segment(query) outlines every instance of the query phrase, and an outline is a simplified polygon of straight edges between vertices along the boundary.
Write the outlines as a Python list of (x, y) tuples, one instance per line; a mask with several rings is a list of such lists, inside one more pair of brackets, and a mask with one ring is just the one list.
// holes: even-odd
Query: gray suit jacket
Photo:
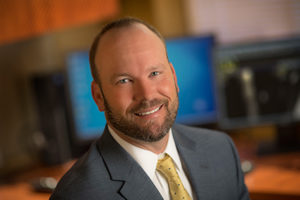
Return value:
[[(162, 200), (162, 197), (150, 179), (143, 170), (137, 163), (112, 137), (106, 128), (101, 137), (93, 144), (88, 152), (76, 162), (74, 166), (63, 176), (50, 199), (53, 200), (98, 200), (102, 199), (107, 200), (117, 200), (121, 199), (138, 200)], [(172, 129), (175, 142), (184, 167), (193, 189), (196, 198), (200, 200), (245, 200), (249, 199), (247, 189), (244, 183), (243, 174), (240, 167), (239, 158), (235, 148), (230, 138), (225, 134), (214, 131), (189, 127), (181, 125), (174, 125)]]

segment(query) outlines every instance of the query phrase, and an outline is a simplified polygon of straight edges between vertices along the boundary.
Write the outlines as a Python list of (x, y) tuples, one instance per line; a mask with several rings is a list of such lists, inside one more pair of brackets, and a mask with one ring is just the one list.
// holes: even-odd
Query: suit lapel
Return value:
[[(190, 180), (194, 192), (196, 196), (196, 199), (201, 200), (201, 199), (210, 200), (214, 199), (212, 193), (213, 187), (214, 189), (212, 178), (212, 170), (207, 160), (207, 156), (202, 145), (206, 146), (204, 143), (202, 144), (197, 143), (191, 138), (188, 137), (187, 133), (180, 132), (173, 127), (173, 133), (174, 139), (186, 173)], [(200, 147), (202, 148), (197, 148)]]
[(144, 171), (132, 157), (114, 140), (106, 128), (102, 136), (97, 145), (99, 150), (102, 155), (107, 167), (109, 173), (111, 177), (112, 181), (119, 181), (123, 182), (122, 188), (119, 188), (120, 195), (127, 199), (151, 199), (155, 200), (162, 199), (160, 194), (150, 179)]

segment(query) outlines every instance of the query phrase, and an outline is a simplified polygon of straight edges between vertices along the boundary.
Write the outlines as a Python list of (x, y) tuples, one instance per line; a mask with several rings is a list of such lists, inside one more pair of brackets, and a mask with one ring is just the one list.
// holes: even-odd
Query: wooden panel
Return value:
[(119, 11), (119, 0), (39, 0), (8, 0), (0, 0), (0, 25), (1, 29), (0, 34), (0, 44), (6, 43), (28, 37), (42, 34), (48, 32), (66, 27), (70, 27), (87, 23), (95, 22), (106, 18), (115, 16)]

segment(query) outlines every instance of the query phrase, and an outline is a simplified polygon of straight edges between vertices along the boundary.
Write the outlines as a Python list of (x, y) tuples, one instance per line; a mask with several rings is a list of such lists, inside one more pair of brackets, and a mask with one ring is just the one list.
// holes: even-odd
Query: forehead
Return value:
[(163, 42), (159, 36), (157, 35), (147, 27), (145, 25), (137, 23), (132, 24), (127, 26), (114, 28), (110, 30), (105, 33), (104, 34), (98, 43), (98, 49), (101, 49), (102, 46), (106, 46), (109, 42), (110, 46), (112, 44), (116, 44), (122, 42), (132, 42), (132, 40), (136, 41), (141, 37), (142, 37), (159, 41), (163, 43)]
[(164, 59), (167, 60), (165, 46), (162, 40), (154, 33), (150, 30), (143, 24), (134, 24), (126, 27), (117, 28), (110, 30), (103, 35), (98, 44), (98, 49), (96, 53), (95, 61), (99, 72), (108, 67), (113, 67), (113, 65), (124, 64), (124, 62), (127, 62), (141, 58), (140, 60), (147, 59), (146, 57), (152, 56), (153, 62), (156, 62), (155, 59), (160, 60)]

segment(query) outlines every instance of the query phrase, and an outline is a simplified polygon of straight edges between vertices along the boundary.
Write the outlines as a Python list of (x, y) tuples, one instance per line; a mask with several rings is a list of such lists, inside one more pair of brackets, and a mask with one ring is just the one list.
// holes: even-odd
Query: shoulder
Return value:
[(220, 131), (213, 130), (202, 128), (188, 126), (180, 124), (174, 124), (172, 128), (174, 134), (176, 135), (180, 135), (193, 140), (193, 141), (202, 142), (214, 141), (214, 143), (225, 142), (232, 142), (230, 137), (225, 133)]
[(96, 199), (100, 196), (106, 196), (105, 192), (111, 192), (107, 186), (110, 181), (110, 176), (102, 159), (101, 152), (99, 152), (96, 144), (94, 142), (91, 146), (88, 152), (81, 157), (61, 179), (58, 184), (55, 190), (50, 199)]
[(205, 154), (210, 155), (207, 157), (214, 158), (217, 160), (224, 160), (219, 158), (222, 156), (225, 158), (230, 158), (234, 162), (238, 162), (238, 154), (236, 150), (235, 146), (232, 140), (226, 133), (218, 131), (201, 128), (193, 127), (177, 124), (175, 124), (172, 129), (174, 140), (175, 138), (176, 145), (180, 148), (184, 147), (185, 148), (189, 148), (196, 152), (205, 152)]
[[(247, 189), (244, 183), (243, 175), (240, 164), (239, 156), (234, 144), (230, 137), (225, 133), (217, 131), (180, 125), (177, 124), (173, 126), (173, 134), (175, 142), (182, 157), (186, 160), (186, 166), (193, 170), (189, 171), (194, 174), (193, 178), (197, 180), (199, 172), (198, 170), (203, 166), (211, 173), (209, 178), (213, 182), (215, 189), (217, 195), (223, 196), (223, 199), (249, 199)], [(195, 166), (199, 166), (199, 168), (193, 167)]]

